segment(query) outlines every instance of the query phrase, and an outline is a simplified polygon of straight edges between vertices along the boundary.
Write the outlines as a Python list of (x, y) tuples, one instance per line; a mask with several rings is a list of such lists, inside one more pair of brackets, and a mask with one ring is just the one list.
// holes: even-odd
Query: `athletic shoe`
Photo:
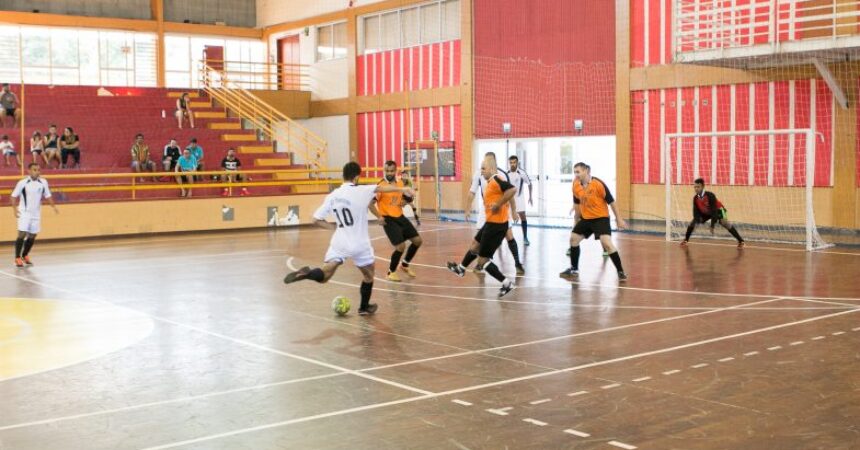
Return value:
[(417, 277), (417, 275), (413, 269), (409, 266), (407, 266), (401, 265), (401, 270), (407, 274), (409, 276), (413, 278)]
[(375, 304), (369, 304), (367, 308), (359, 308), (358, 314), (361, 316), (373, 315), (377, 310), (379, 305)]
[(524, 238), (524, 245), (526, 246), (530, 246), (530, 241), (526, 238)]
[(680, 244), (683, 248), (684, 247), (688, 246), (688, 241), (684, 240), (680, 242)]
[(517, 264), (519, 265), (516, 265), (516, 272), (517, 276), (521, 276), (525, 274), (525, 272), (524, 268), (521, 264)]
[(24, 262), (22, 258), (16, 258), (15, 261), (15, 265), (18, 267), (22, 267), (24, 266)]
[(560, 277), (569, 279), (571, 278), (575, 278), (579, 276), (578, 270), (572, 268), (572, 267), (567, 269), (559, 274)]
[(626, 282), (628, 278), (627, 274), (624, 272), (618, 272), (618, 277), (620, 282)]
[(311, 270), (309, 266), (304, 266), (297, 271), (287, 274), (283, 281), (285, 284), (289, 284), (295, 282), (305, 279), (305, 278)]
[(447, 262), (447, 268), (458, 276), (460, 277), (464, 277), (465, 275), (465, 270), (460, 264), (453, 262)]
[(419, 220), (416, 216), (416, 222), (417, 226), (421, 226), (420, 218)]
[(400, 277), (398, 276), (396, 272), (389, 272), (387, 276), (387, 280), (393, 282), (400, 282), (402, 281)]
[(29, 256), (24, 256), (23, 259), (25, 264), (28, 265), (33, 265), (33, 264)]
[(499, 291), (498, 296), (498, 298), (501, 298), (510, 292), (514, 289), (514, 284), (510, 281), (506, 281), (502, 286)]
[(745, 247), (745, 243), (744, 241), (740, 241), (738, 244), (738, 248), (741, 249)]

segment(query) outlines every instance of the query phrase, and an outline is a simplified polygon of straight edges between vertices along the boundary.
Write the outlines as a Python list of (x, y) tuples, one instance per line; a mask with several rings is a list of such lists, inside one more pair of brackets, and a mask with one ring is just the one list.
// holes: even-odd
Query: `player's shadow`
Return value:
[(723, 292), (727, 286), (733, 286), (736, 272), (744, 253), (739, 250), (731, 252), (723, 252), (718, 255), (708, 252), (698, 257), (693, 254), (696, 250), (683, 246), (686, 264), (694, 291)]
[(337, 326), (323, 330), (311, 338), (292, 341), (292, 344), (319, 346), (329, 343), (336, 342), (333, 347), (327, 347), (335, 353), (359, 360), (377, 362), (383, 364), (408, 360), (408, 357), (401, 347), (397, 336), (390, 328), (379, 321), (372, 321), (359, 328), (343, 329)]

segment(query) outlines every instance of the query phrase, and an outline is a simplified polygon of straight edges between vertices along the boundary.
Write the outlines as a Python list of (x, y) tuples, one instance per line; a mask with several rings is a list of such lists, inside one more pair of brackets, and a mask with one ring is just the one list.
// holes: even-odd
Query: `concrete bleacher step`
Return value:
[(211, 101), (207, 100), (208, 101), (194, 101), (190, 102), (190, 107), (193, 108), (209, 108), (213, 107)]
[(212, 122), (207, 124), (207, 128), (213, 130), (237, 130), (241, 129), (241, 123), (237, 122)]
[(237, 152), (240, 154), (270, 154), (275, 153), (271, 145), (243, 145), (238, 147)]
[(281, 158), (260, 158), (254, 159), (254, 166), (269, 168), (289, 168), (293, 165), (290, 157), (283, 157)]
[[(181, 91), (171, 91), (167, 93), (167, 97), (170, 98), (176, 98), (180, 97), (183, 92)], [(189, 94), (189, 98), (199, 98), (201, 97), (199, 93), (198, 92), (188, 91), (187, 93)]]
[(242, 141), (244, 142), (257, 141), (257, 138), (255, 134), (223, 134), (221, 137), (222, 141)]
[(194, 111), (194, 117), (197, 119), (223, 119), (227, 117), (226, 112), (222, 111)]

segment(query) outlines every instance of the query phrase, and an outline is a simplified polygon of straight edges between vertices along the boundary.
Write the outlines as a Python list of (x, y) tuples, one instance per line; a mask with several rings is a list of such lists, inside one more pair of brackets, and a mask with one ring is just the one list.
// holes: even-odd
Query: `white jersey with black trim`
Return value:
[(368, 228), (368, 207), (375, 198), (377, 185), (357, 185), (350, 183), (345, 183), (328, 195), (323, 203), (313, 214), (315, 220), (325, 220), (330, 215), (334, 214), (337, 227), (331, 241), (331, 247), (342, 250), (353, 250), (361, 248), (370, 247), (370, 242)]
[(42, 200), (52, 197), (52, 195), (46, 180), (40, 178), (34, 179), (27, 177), (18, 182), (10, 195), (14, 198), (20, 198), (18, 206), (18, 210), (21, 214), (36, 215), (40, 215)]
[(525, 199), (526, 186), (531, 186), (531, 181), (529, 176), (521, 167), (516, 170), (507, 172), (509, 178), (509, 182), (517, 188), (517, 198), (518, 202), (521, 198)]

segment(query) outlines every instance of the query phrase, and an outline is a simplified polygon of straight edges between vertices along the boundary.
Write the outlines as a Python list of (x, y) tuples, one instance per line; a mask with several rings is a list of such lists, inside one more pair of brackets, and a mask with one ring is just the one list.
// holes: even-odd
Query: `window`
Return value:
[(449, 40), (460, 39), (460, 0), (436, 0), (421, 5), (360, 17), (360, 27), (361, 47), (364, 54)]
[(317, 34), (317, 61), (322, 61), (346, 57), (347, 53), (347, 42), (346, 21), (341, 23), (319, 26), (316, 28)]

